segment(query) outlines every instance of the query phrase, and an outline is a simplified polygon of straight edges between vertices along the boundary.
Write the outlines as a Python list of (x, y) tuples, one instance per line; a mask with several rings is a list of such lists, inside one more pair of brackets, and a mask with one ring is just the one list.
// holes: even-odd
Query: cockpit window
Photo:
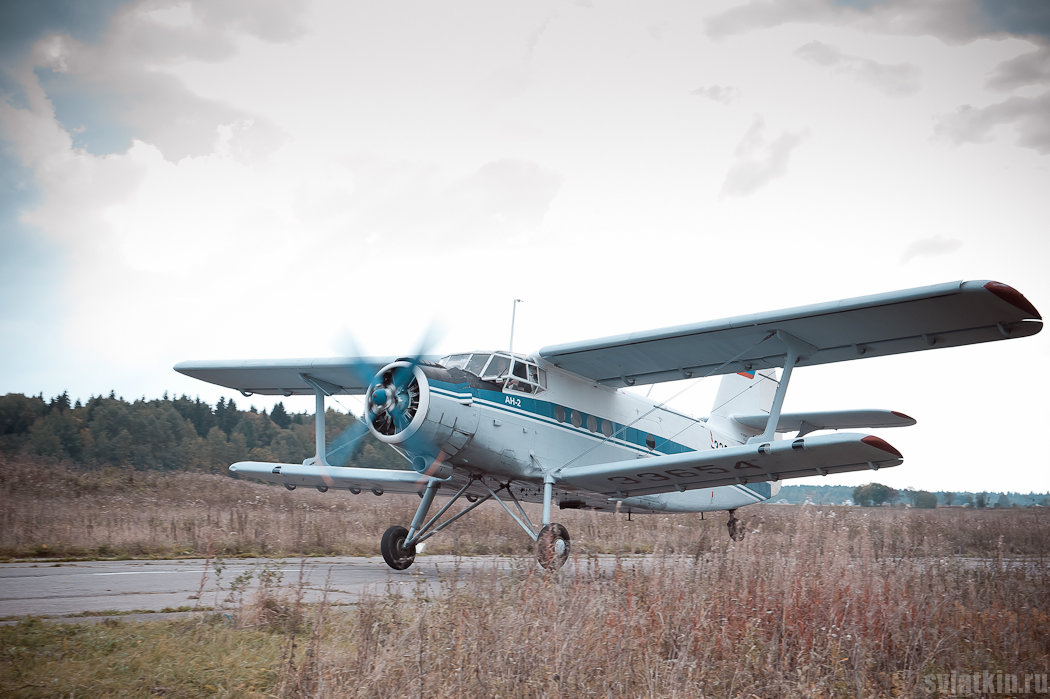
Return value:
[(491, 355), (487, 354), (474, 354), (466, 364), (464, 368), (467, 372), (480, 376), (481, 376), (486, 364), (488, 361)]
[(441, 360), (442, 365), (449, 369), (464, 369), (466, 366), (471, 356), (470, 354), (459, 354), (457, 355), (452, 355)]
[(482, 375), (482, 379), (495, 380), (505, 379), (510, 366), (511, 360), (509, 356), (502, 354), (494, 354), (492, 358)]
[(546, 389), (546, 373), (533, 362), (519, 355), (511, 355), (505, 352), (449, 355), (439, 362), (445, 367), (451, 369), (461, 369), (475, 375), (484, 380), (500, 384), (504, 389), (528, 393), (537, 393)]

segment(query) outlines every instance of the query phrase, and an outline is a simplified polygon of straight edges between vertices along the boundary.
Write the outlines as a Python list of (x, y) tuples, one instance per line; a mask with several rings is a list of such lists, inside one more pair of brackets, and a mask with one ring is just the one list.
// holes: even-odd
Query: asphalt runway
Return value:
[(441, 576), (456, 572), (465, 575), (523, 565), (521, 560), (489, 557), (420, 556), (409, 570), (394, 571), (379, 557), (332, 557), (297, 559), (173, 560), (92, 561), (63, 563), (29, 562), (0, 564), (0, 620), (10, 623), (28, 615), (62, 619), (90, 613), (95, 619), (109, 612), (125, 615), (130, 612), (144, 612), (141, 618), (159, 618), (158, 612), (197, 607), (218, 609), (235, 603), (229, 593), (237, 580), (251, 576), (245, 588), (245, 597), (257, 588), (261, 573), (278, 574), (282, 588), (295, 589), (302, 583), (305, 602), (316, 602), (326, 596), (329, 603), (350, 603), (367, 594), (412, 593), (416, 588), (437, 589)]

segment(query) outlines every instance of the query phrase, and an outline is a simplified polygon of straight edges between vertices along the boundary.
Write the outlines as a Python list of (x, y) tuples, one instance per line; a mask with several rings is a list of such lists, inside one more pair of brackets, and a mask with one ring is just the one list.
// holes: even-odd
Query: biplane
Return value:
[[(562, 566), (570, 551), (570, 534), (554, 517), (555, 508), (634, 514), (727, 511), (730, 537), (744, 536), (736, 509), (774, 497), (783, 479), (894, 467), (902, 463), (902, 454), (881, 437), (847, 430), (907, 426), (916, 420), (893, 410), (856, 410), (791, 413), (782, 411), (786, 393), (795, 368), (1031, 336), (1042, 329), (1041, 314), (1018, 290), (999, 282), (969, 280), (763, 313), (544, 347), (530, 356), (506, 351), (469, 351), (441, 357), (352, 356), (320, 359), (189, 361), (175, 365), (175, 371), (247, 394), (315, 396), (315, 453), (301, 463), (238, 462), (230, 466), (232, 473), (286, 486), (374, 493), (417, 493), (421, 500), (410, 523), (393, 525), (383, 534), (379, 549), (389, 567), (400, 570), (411, 566), (418, 546), (487, 501), (495, 501), (534, 541), (538, 563), (549, 570)], [(626, 388), (717, 375), (722, 377), (710, 416), (696, 419)], [(331, 454), (368, 432), (405, 458), (406, 469), (339, 466)], [(364, 412), (338, 446), (325, 443), (325, 398), (339, 394), (363, 395)], [(542, 503), (540, 523), (533, 524), (522, 503)], [(439, 494), (449, 499), (430, 514)]]

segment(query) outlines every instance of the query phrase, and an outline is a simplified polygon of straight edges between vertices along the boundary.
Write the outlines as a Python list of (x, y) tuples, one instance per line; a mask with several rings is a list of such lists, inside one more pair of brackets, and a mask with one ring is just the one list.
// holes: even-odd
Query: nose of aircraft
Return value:
[(403, 443), (417, 431), (425, 420), (429, 405), (429, 393), (427, 380), (422, 369), (410, 360), (399, 360), (386, 366), (375, 375), (366, 402), (366, 422), (375, 436), (388, 443)]

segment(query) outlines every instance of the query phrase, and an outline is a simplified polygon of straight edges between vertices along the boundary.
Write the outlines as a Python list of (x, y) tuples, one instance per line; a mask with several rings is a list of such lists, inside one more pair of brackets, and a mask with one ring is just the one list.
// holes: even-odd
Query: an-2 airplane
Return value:
[[(868, 434), (818, 431), (912, 425), (915, 421), (902, 413), (885, 410), (782, 413), (791, 372), (798, 367), (1029, 336), (1041, 331), (1042, 319), (1035, 307), (1016, 289), (997, 282), (968, 280), (747, 316), (546, 347), (529, 356), (497, 351), (455, 353), (440, 359), (356, 357), (317, 359), (182, 362), (174, 368), (181, 373), (249, 394), (314, 394), (316, 402), (316, 454), (301, 464), (238, 462), (230, 471), (288, 487), (420, 494), (421, 500), (409, 527), (391, 526), (382, 537), (381, 552), (388, 565), (399, 570), (412, 565), (417, 546), (487, 500), (496, 500), (536, 543), (537, 560), (547, 570), (560, 567), (569, 554), (570, 535), (552, 516), (553, 508), (648, 513), (728, 511), (730, 536), (743, 537), (736, 509), (774, 497), (782, 479), (890, 467), (902, 463), (902, 455), (882, 438)], [(331, 466), (325, 438), (325, 396), (362, 393), (366, 407), (359, 426), (404, 455), (412, 470)], [(713, 375), (723, 376), (710, 417), (695, 419), (621, 388)], [(521, 502), (543, 503), (539, 529), (530, 521)], [(448, 502), (427, 518), (437, 493), (452, 495)], [(457, 514), (440, 520), (461, 497), (468, 502)], [(797, 432), (793, 439), (777, 439), (781, 432)]]

